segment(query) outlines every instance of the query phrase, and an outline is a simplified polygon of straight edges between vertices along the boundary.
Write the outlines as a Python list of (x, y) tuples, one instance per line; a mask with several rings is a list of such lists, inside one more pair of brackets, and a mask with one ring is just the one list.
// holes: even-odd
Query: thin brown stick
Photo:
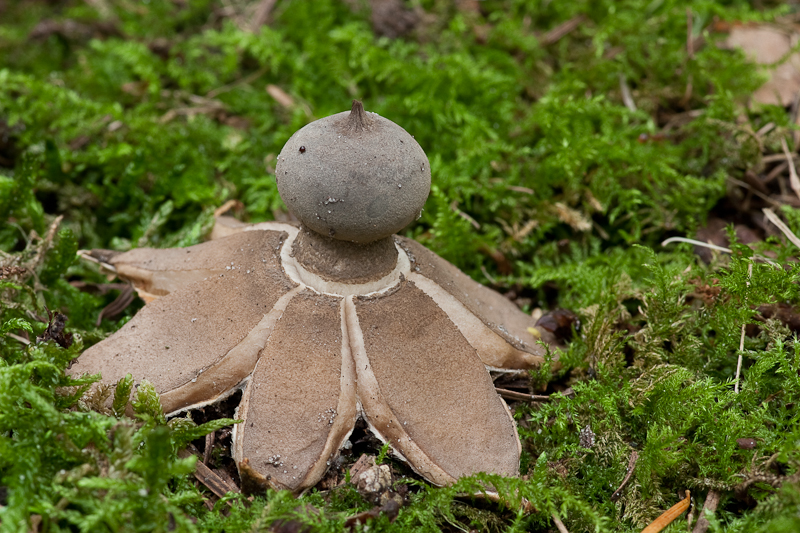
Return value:
[(205, 444), (203, 456), (203, 463), (207, 465), (210, 461), (213, 448), (215, 442), (215, 438), (216, 432), (210, 432), (205, 437)]
[(526, 401), (530, 402), (545, 401), (550, 401), (551, 397), (547, 395), (535, 395), (522, 393), (501, 388), (496, 388), (496, 392), (502, 397), (506, 399), (518, 401)]
[(126, 284), (116, 299), (101, 310), (95, 324), (98, 328), (100, 326), (104, 318), (111, 318), (119, 314), (127, 308), (135, 299), (133, 285)]
[(291, 96), (278, 86), (272, 84), (268, 84), (265, 88), (266, 92), (282, 106), (288, 109), (293, 108), (295, 104), (294, 100)]
[(272, 11), (278, 0), (261, 0), (255, 12), (251, 27), (251, 31), (254, 33), (258, 31), (260, 27), (268, 23)]
[(208, 99), (213, 99), (220, 94), (227, 92), (242, 85), (246, 85), (251, 83), (268, 72), (269, 67), (262, 67), (262, 68), (247, 75), (231, 83), (209, 91), (204, 97)]
[(540, 43), (545, 46), (553, 44), (560, 40), (562, 38), (576, 29), (587, 19), (586, 15), (581, 14), (570, 19), (550, 30), (540, 39)]
[(484, 275), (489, 281), (490, 283), (495, 284), (497, 283), (496, 279), (492, 276), (490, 274), (487, 270), (484, 265), (481, 265), (481, 270)]
[(689, 508), (691, 500), (690, 490), (685, 490), (686, 497), (661, 515), (640, 533), (658, 533), (668, 526), (673, 521)]
[(710, 490), (704, 503), (703, 509), (700, 513), (697, 521), (691, 533), (706, 533), (710, 525), (708, 520), (705, 515), (705, 511), (714, 512), (719, 504), (721, 494), (714, 490)]
[(777, 126), (774, 122), (769, 122), (758, 130), (757, 129), (756, 134), (758, 137), (762, 137), (771, 131)]
[(244, 209), (244, 204), (238, 200), (233, 199), (227, 201), (213, 212), (214, 219), (223, 215), (232, 209), (239, 210)]
[[(786, 161), (786, 156), (782, 153), (777, 153), (773, 154), (762, 156), (761, 162), (765, 164), (778, 162), (782, 161)], [(793, 157), (796, 159), (800, 158), (800, 155), (795, 154)]]
[(774, 168), (766, 175), (762, 181), (762, 184), (766, 185), (771, 182), (788, 168), (788, 162), (784, 161), (778, 165)]
[(619, 78), (620, 89), (622, 98), (624, 104), (630, 111), (635, 112), (637, 111), (637, 107), (634, 101), (631, 93), (629, 88), (624, 74), (620, 73)]
[(694, 51), (693, 28), (693, 14), (691, 8), (687, 7), (686, 12), (687, 33), (686, 46), (687, 51), (687, 55), (690, 59), (694, 59)]
[(458, 209), (458, 202), (454, 200), (450, 205), (450, 209), (454, 212), (459, 216), (468, 222), (477, 230), (481, 229), (481, 225), (473, 218), (469, 215)]
[(551, 517), (559, 532), (560, 533), (569, 533), (568, 529), (565, 526), (555, 513), (551, 513)]
[(728, 177), (727, 180), (732, 183), (736, 185), (744, 188), (752, 192), (756, 196), (768, 203), (774, 206), (780, 206), (781, 203), (763, 194), (757, 190), (747, 183), (732, 177)]
[(631, 454), (627, 468), (626, 475), (622, 482), (618, 488), (611, 496), (612, 501), (617, 499), (620, 495), (625, 486), (626, 486), (632, 477), (635, 470), (635, 466), (638, 459), (638, 452), (634, 450)]
[[(236, 487), (231, 485), (202, 462), (198, 460), (194, 474), (195, 478), (219, 498), (223, 497), (229, 492), (239, 493), (241, 491)], [(178, 452), (178, 457), (185, 458), (195, 454), (187, 450), (182, 450)]]

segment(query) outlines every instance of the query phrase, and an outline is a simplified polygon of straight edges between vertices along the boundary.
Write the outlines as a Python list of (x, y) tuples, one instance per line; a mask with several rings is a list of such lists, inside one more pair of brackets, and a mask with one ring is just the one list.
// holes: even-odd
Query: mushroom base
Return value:
[(362, 284), (381, 279), (390, 273), (396, 267), (398, 259), (398, 251), (391, 236), (367, 243), (359, 243), (339, 240), (319, 234), (302, 225), (292, 248), (292, 256), (306, 269), (327, 281), (350, 284)]

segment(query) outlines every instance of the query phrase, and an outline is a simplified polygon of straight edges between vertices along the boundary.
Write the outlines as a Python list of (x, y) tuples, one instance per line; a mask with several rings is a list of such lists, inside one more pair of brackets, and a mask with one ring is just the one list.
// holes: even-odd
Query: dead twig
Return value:
[(785, 138), (781, 138), (781, 146), (785, 157), (789, 165), (790, 177), (790, 186), (797, 196), (800, 198), (800, 179), (798, 176), (794, 163), (794, 157), (790, 152), (787, 144)]
[[(786, 161), (786, 155), (782, 153), (777, 153), (773, 154), (766, 155), (762, 157), (761, 162), (765, 164), (774, 163), (782, 161)], [(800, 158), (800, 155), (795, 154), (792, 159), (796, 159)]]
[(756, 131), (756, 135), (760, 137), (762, 137), (771, 131), (777, 126), (774, 122), (769, 122)]
[(116, 267), (108, 263), (93, 255), (91, 250), (79, 250), (77, 253), (80, 258), (94, 263), (99, 265), (104, 269), (112, 273), (116, 274)]
[(260, 27), (268, 23), (272, 11), (278, 0), (261, 0), (256, 9), (250, 30), (255, 34), (260, 28)]
[(714, 490), (710, 490), (707, 495), (703, 508), (699, 515), (698, 519), (691, 533), (706, 533), (710, 525), (708, 520), (705, 515), (705, 511), (714, 512), (719, 504), (721, 494)]
[(622, 482), (618, 488), (611, 496), (612, 501), (616, 500), (620, 495), (625, 486), (626, 486), (632, 477), (635, 470), (635, 466), (638, 459), (638, 452), (634, 450), (631, 454), (627, 468), (626, 475)]
[(131, 285), (126, 285), (115, 300), (101, 310), (96, 321), (95, 325), (99, 327), (104, 318), (112, 318), (116, 316), (126, 309), (135, 299), (134, 292), (134, 287)]
[(484, 275), (491, 284), (496, 285), (497, 283), (496, 279), (492, 276), (491, 276), (487, 270), (484, 265), (481, 265), (481, 270)]
[(637, 108), (635, 103), (632, 97), (631, 92), (627, 84), (626, 78), (624, 74), (620, 72), (619, 77), (619, 81), (621, 94), (624, 105), (632, 112), (636, 112)]
[(210, 116), (226, 111), (226, 106), (221, 101), (188, 93), (185, 97), (193, 105), (182, 107), (178, 107), (170, 110), (160, 117), (159, 123), (167, 123), (179, 116), (183, 116), (192, 117), (196, 115), (203, 114)]
[[(795, 94), (792, 102), (790, 116), (790, 122), (795, 125), (800, 125), (800, 92)], [(793, 129), (792, 134), (795, 147), (800, 143), (800, 131)]]
[(517, 401), (537, 402), (538, 401), (550, 401), (551, 397), (548, 395), (535, 395), (517, 392), (501, 388), (495, 388), (496, 392), (502, 397), (506, 399)]
[(294, 107), (295, 105), (294, 99), (287, 93), (284, 90), (277, 86), (272, 84), (268, 84), (265, 89), (267, 93), (281, 105), (285, 108), (290, 109)]
[(244, 209), (244, 205), (240, 200), (232, 199), (227, 201), (213, 212), (213, 215), (215, 219), (223, 215), (227, 212), (233, 209), (237, 211)]
[(788, 168), (788, 162), (784, 161), (778, 165), (769, 172), (764, 178), (761, 183), (764, 185), (771, 183), (771, 182)]
[(552, 513), (551, 516), (552, 519), (559, 532), (560, 533), (569, 533), (569, 531), (565, 526), (563, 523), (555, 513)]
[(585, 14), (580, 14), (566, 21), (552, 29), (542, 36), (540, 42), (544, 47), (555, 43), (565, 36), (579, 27), (587, 18)]
[(262, 67), (262, 68), (231, 83), (210, 91), (205, 96), (206, 99), (214, 99), (220, 94), (230, 91), (242, 85), (246, 85), (251, 83), (268, 72), (269, 68), (267, 67)]
[(665, 134), (673, 129), (678, 128), (693, 121), (704, 113), (704, 110), (698, 109), (676, 114), (671, 117), (661, 129), (661, 134)]
[(685, 511), (689, 508), (691, 500), (690, 490), (686, 490), (685, 493), (686, 497), (661, 515), (657, 519), (644, 529), (641, 533), (658, 533), (668, 526), (673, 521)]
[[(230, 484), (202, 462), (198, 460), (194, 474), (195, 478), (202, 484), (208, 488), (215, 495), (220, 498), (224, 497), (229, 492), (237, 493), (241, 492), (238, 488)], [(179, 458), (186, 458), (196, 454), (185, 449), (178, 452)], [(232, 504), (228, 502), (229, 507)]]
[(203, 463), (207, 465), (210, 461), (215, 441), (216, 432), (210, 432), (205, 437), (205, 445), (203, 455)]
[(469, 215), (458, 209), (458, 203), (454, 200), (450, 205), (450, 209), (456, 213), (459, 216), (470, 223), (476, 230), (480, 230), (481, 226), (476, 220)]
[(749, 184), (745, 182), (728, 176), (727, 180), (732, 183), (736, 185), (746, 189), (756, 196), (768, 203), (774, 206), (778, 206), (782, 204), (781, 203), (765, 195), (754, 188)]

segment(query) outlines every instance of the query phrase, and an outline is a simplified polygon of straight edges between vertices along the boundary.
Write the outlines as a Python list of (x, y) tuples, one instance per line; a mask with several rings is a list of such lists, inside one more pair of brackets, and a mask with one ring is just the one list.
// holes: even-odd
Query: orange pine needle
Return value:
[(641, 533), (659, 533), (673, 521), (689, 508), (691, 499), (690, 496), (690, 491), (686, 490), (685, 492), (686, 496), (685, 498), (666, 511), (642, 531)]

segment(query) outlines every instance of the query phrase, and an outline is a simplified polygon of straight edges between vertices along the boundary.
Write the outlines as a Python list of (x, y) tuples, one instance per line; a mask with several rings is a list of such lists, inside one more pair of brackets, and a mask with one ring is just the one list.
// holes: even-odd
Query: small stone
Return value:
[(392, 481), (391, 468), (387, 465), (376, 465), (369, 468), (360, 474), (356, 480), (356, 487), (360, 493), (366, 497), (374, 496), (378, 496), (391, 488)]

